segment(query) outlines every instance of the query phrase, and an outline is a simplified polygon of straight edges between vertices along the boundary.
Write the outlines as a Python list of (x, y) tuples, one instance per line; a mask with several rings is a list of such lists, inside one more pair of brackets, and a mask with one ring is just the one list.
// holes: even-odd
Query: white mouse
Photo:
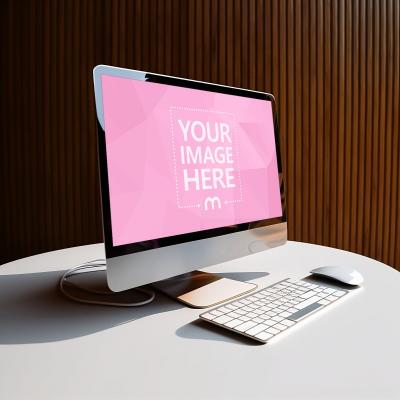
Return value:
[(310, 272), (315, 275), (318, 275), (334, 279), (343, 283), (350, 285), (360, 285), (364, 280), (362, 276), (358, 271), (353, 268), (349, 267), (337, 266), (325, 266), (314, 269)]

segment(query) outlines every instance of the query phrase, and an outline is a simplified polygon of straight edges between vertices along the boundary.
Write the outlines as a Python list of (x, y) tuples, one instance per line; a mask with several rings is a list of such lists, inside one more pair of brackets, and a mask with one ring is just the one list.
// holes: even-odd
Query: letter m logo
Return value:
[(215, 196), (216, 197), (207, 197), (204, 201), (204, 208), (207, 212), (210, 206), (214, 211), (217, 205), (220, 210), (221, 206), (221, 201), (219, 197)]

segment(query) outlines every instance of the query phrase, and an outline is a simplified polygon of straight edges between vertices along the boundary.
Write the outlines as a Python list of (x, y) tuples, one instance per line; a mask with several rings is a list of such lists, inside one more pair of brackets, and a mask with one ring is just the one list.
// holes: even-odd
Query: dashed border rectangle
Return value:
[(227, 112), (207, 109), (186, 107), (182, 106), (169, 106), (170, 122), (171, 140), (173, 151), (173, 164), (175, 179), (175, 185), (176, 199), (178, 208), (182, 209), (191, 208), (200, 208), (200, 203), (189, 205), (181, 205), (179, 193), (179, 189), (177, 172), (176, 155), (175, 139), (174, 130), (174, 123), (173, 114), (175, 110), (191, 111), (198, 112), (205, 112), (217, 114), (223, 114), (232, 116), (234, 121), (234, 126), (233, 130), (236, 150), (236, 162), (238, 174), (239, 182), (239, 187), (240, 199), (229, 200), (225, 200), (223, 204), (229, 204), (238, 203), (243, 201), (243, 194), (241, 176), (239, 162), (239, 150), (238, 139), (236, 133), (236, 118), (235, 114)]

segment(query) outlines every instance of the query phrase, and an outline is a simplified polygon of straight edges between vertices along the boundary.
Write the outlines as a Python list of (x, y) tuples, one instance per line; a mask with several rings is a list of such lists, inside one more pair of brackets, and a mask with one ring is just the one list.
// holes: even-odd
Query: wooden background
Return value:
[(163, 1), (7, 0), (1, 2), (0, 25), (0, 77), (1, 187), (0, 206), (1, 262), (59, 248), (102, 241), (102, 235), (96, 153), (96, 124), (91, 72), (94, 65), (103, 63), (272, 92), (277, 99), (288, 199), (289, 237), (293, 239), (342, 248), (364, 254), (400, 268), (400, 225), (399, 94), (400, 2), (396, 0), (340, 0), (201, 1), (169, 0)]

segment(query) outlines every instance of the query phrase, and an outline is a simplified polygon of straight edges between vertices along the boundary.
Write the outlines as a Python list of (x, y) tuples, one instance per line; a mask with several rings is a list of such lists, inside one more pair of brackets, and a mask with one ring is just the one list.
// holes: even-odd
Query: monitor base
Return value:
[(205, 308), (213, 306), (232, 299), (239, 296), (249, 293), (257, 288), (257, 284), (253, 283), (245, 282), (224, 278), (216, 274), (199, 271), (195, 271), (180, 275), (164, 280), (152, 284), (153, 287), (166, 295), (194, 308)]

